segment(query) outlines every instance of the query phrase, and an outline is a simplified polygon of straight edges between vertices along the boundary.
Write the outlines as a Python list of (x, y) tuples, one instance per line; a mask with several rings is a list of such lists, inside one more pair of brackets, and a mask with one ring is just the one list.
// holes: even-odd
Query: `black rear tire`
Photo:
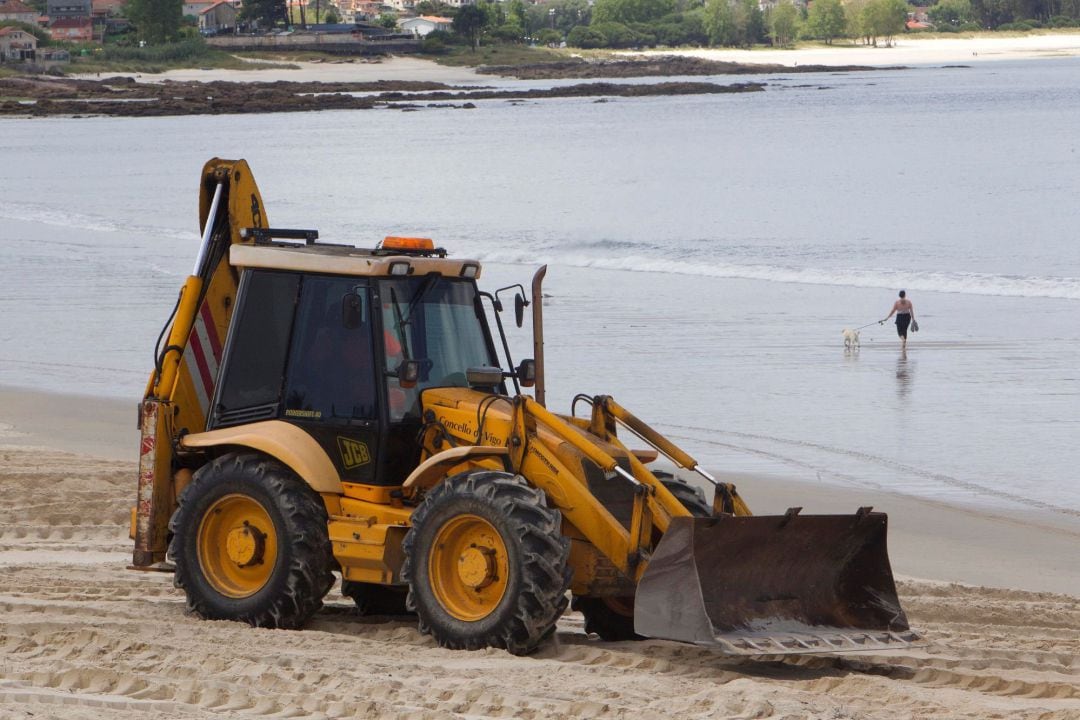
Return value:
[(655, 471), (654, 474), (667, 490), (671, 492), (694, 517), (712, 517), (712, 505), (707, 501), (704, 492), (700, 489), (690, 484), (684, 479), (666, 471)]
[[(492, 471), (478, 471), (449, 478), (432, 490), (412, 515), (412, 526), (405, 538), (402, 576), (409, 586), (408, 607), (418, 613), (420, 632), (430, 633), (440, 646), (455, 649), (503, 648), (516, 655), (532, 653), (554, 630), (556, 622), (566, 608), (571, 572), (568, 563), (570, 542), (561, 533), (561, 512), (547, 506), (545, 495), (518, 475)], [(464, 570), (459, 578), (453, 568), (472, 562), (473, 573)]]
[(598, 635), (602, 640), (611, 642), (646, 639), (634, 631), (634, 620), (633, 615), (634, 597), (623, 597), (611, 598), (575, 596), (572, 603), (572, 609), (582, 613), (585, 621), (584, 628), (586, 633)]
[[(322, 605), (322, 600), (333, 583), (333, 558), (327, 530), (327, 514), (320, 497), (285, 465), (256, 453), (228, 453), (201, 468), (183, 492), (169, 526), (172, 536), (168, 552), (175, 565), (174, 585), (185, 591), (189, 608), (205, 619), (239, 620), (260, 627), (293, 629), (301, 627)], [(235, 537), (256, 538), (248, 543), (247, 550), (224, 549)], [(232, 522), (220, 519), (230, 514), (234, 509)]]
[(361, 615), (405, 615), (412, 614), (406, 608), (408, 588), (400, 586), (392, 586), (346, 580), (342, 579), (341, 594), (352, 599)]
[[(579, 611), (585, 616), (585, 632), (598, 635), (602, 640), (611, 641), (641, 640), (645, 638), (635, 632), (633, 615), (634, 597), (605, 598), (576, 596), (573, 600), (572, 609)], [(710, 517), (713, 509), (706, 500), (703, 492), (683, 479), (667, 471), (652, 471), (666, 489), (670, 491), (694, 517)]]

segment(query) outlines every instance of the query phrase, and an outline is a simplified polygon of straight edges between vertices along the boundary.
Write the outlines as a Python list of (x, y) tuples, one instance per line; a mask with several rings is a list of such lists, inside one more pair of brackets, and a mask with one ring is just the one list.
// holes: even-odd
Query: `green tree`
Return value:
[(587, 49), (606, 47), (607, 40), (605, 36), (590, 26), (578, 25), (571, 30), (567, 37), (567, 45)]
[(846, 0), (845, 7), (845, 12), (847, 20), (847, 35), (853, 39), (860, 40), (867, 45), (873, 41), (869, 24), (869, 13), (868, 8), (871, 0)]
[(526, 9), (528, 20), (526, 27), (535, 32), (544, 27), (558, 30), (565, 34), (569, 33), (575, 27), (590, 24), (592, 15), (592, 9), (587, 0), (557, 0), (537, 5), (529, 4)]
[(748, 48), (755, 44), (766, 41), (766, 25), (764, 15), (757, 0), (709, 0), (705, 10), (705, 25), (711, 44)]
[(491, 36), (496, 39), (503, 42), (516, 43), (522, 42), (525, 34), (525, 30), (518, 22), (516, 18), (509, 18), (503, 23), (495, 27), (490, 29)]
[(273, 27), (279, 22), (288, 24), (286, 0), (243, 0), (240, 15), (241, 19), (252, 21), (263, 27)]
[(151, 44), (162, 44), (174, 41), (178, 38), (183, 17), (182, 12), (183, 4), (182, 0), (128, 0), (125, 6), (125, 14), (135, 28), (139, 39)]
[(980, 26), (988, 28), (995, 28), (1003, 24), (1014, 22), (1015, 14), (1011, 0), (972, 0), (973, 9), (979, 19)]
[(847, 31), (847, 18), (844, 6), (840, 0), (815, 0), (808, 12), (807, 29), (811, 36), (824, 40), (828, 44), (832, 44), (833, 39), (844, 36)]
[(523, 28), (528, 28), (528, 21), (525, 4), (522, 0), (511, 0), (508, 4), (508, 19), (513, 19)]
[(323, 20), (323, 22), (327, 24), (336, 24), (340, 22), (340, 19), (337, 13), (334, 9), (330, 9), (326, 11)]
[(455, 32), (468, 40), (474, 52), (478, 49), (480, 37), (487, 20), (484, 10), (475, 5), (464, 5), (458, 12), (453, 20), (453, 28)]
[(392, 13), (383, 13), (375, 20), (376, 24), (383, 28), (392, 30), (397, 28), (397, 16)]
[(717, 46), (726, 46), (736, 44), (735, 20), (732, 6), (728, 0), (707, 0), (703, 20), (704, 27), (710, 45)]
[(928, 9), (928, 15), (932, 23), (938, 26), (949, 26), (957, 28), (973, 20), (975, 16), (970, 0), (941, 0)]
[(675, 0), (596, 0), (593, 10), (593, 19), (594, 23), (616, 22), (626, 24), (637, 22), (650, 22), (669, 14), (675, 10)]
[(416, 5), (415, 10), (418, 15), (423, 15), (445, 17), (452, 17), (455, 11), (453, 7), (446, 3), (439, 0), (422, 0)]
[(799, 30), (800, 18), (799, 11), (790, 0), (783, 0), (769, 12), (769, 35), (775, 45), (783, 47), (791, 44), (795, 39)]
[(539, 32), (537, 39), (540, 44), (552, 47), (558, 46), (563, 40), (562, 34), (558, 31), (549, 28), (545, 28)]
[(907, 19), (908, 6), (905, 0), (870, 0), (865, 10), (867, 27), (874, 40), (875, 47), (877, 38), (884, 38), (887, 47), (893, 45), (893, 38), (904, 30)]

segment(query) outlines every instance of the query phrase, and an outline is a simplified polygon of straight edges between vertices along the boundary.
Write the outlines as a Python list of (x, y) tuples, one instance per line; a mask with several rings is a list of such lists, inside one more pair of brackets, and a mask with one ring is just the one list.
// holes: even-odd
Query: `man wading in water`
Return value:
[(888, 316), (878, 323), (883, 324), (896, 313), (896, 323), (898, 335), (901, 339), (901, 349), (906, 351), (907, 335), (909, 327), (914, 322), (914, 316), (913, 303), (906, 298), (906, 291), (900, 289), (899, 294), (899, 298), (894, 304)]

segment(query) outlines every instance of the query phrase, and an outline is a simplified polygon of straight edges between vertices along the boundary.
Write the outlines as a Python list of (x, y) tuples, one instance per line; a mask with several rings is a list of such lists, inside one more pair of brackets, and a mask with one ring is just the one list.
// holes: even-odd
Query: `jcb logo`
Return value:
[(358, 441), (342, 437), (337, 438), (343, 465), (347, 469), (351, 469), (366, 464), (370, 462), (370, 455), (369, 450), (366, 444)]

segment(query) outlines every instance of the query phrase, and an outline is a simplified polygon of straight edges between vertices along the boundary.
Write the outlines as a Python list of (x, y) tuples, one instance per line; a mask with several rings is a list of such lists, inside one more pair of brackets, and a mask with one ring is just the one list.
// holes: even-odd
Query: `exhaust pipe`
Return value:
[(548, 267), (544, 265), (539, 268), (534, 275), (531, 286), (532, 296), (532, 313), (534, 356), (536, 370), (535, 389), (535, 401), (546, 408), (545, 397), (545, 384), (543, 340), (542, 299), (541, 285)]

